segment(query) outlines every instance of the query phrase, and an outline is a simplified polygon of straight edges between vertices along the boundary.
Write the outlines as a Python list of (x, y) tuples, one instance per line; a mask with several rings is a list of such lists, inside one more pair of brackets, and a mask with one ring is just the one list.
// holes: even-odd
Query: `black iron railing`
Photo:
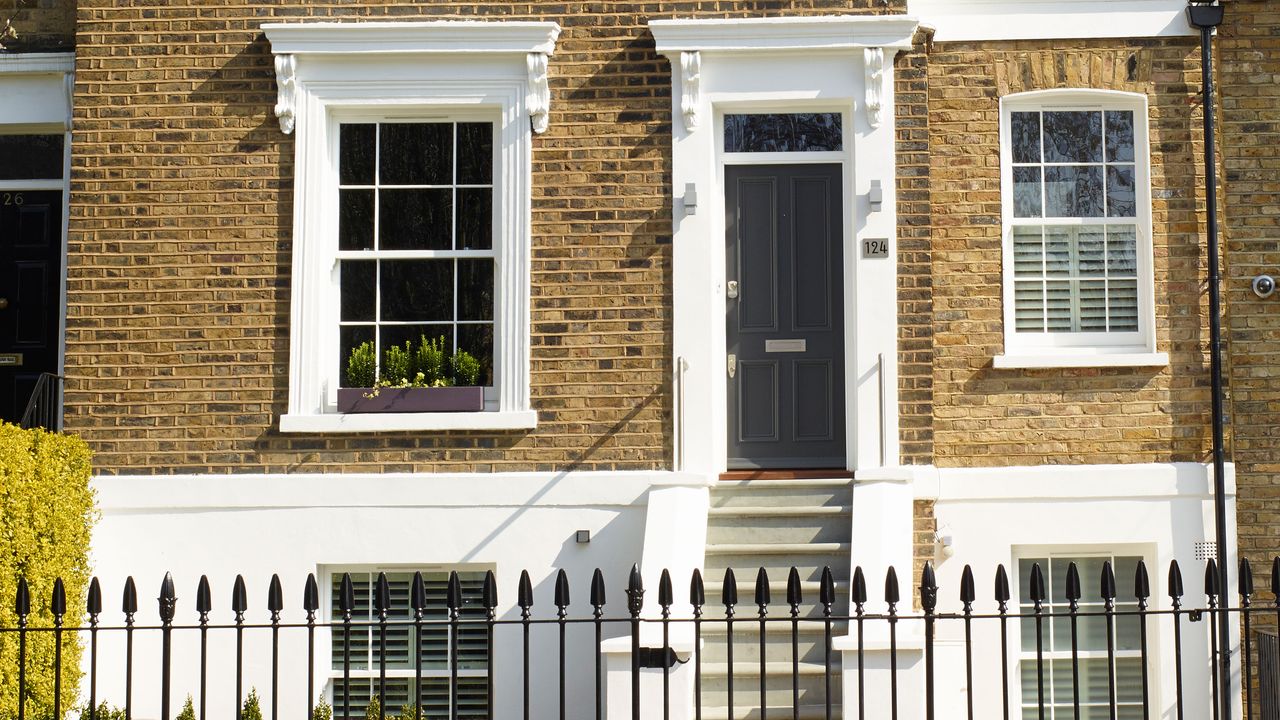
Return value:
[(62, 408), (63, 376), (50, 373), (42, 373), (36, 382), (19, 423), (22, 428), (41, 428), (52, 431), (60, 431), (62, 424)]
[[(269, 692), (264, 719), (281, 720), (280, 701), (287, 694), (312, 717), (318, 694), (332, 677), (335, 717), (362, 718), (366, 708), (351, 694), (353, 666), (374, 658), (365, 670), (374, 696), (388, 698), (388, 638), (408, 639), (413, 651), (414, 694), (404, 704), (422, 706), (424, 637), (442, 638), (449, 702), (419, 717), (492, 718), (496, 694), (503, 694), (523, 719), (550, 716), (531, 702), (531, 668), (542, 678), (554, 673), (558, 686), (542, 688), (562, 718), (606, 715), (604, 641), (607, 636), (629, 639), (629, 692), (622, 715), (638, 720), (644, 706), (661, 708), (664, 718), (690, 703), (673, 692), (673, 673), (691, 673), (693, 717), (701, 720), (706, 702), (727, 705), (728, 716), (800, 718), (802, 706), (849, 718), (898, 718), (901, 705), (921, 699), (902, 690), (907, 682), (923, 687), (923, 716), (931, 720), (943, 704), (956, 716), (961, 698), (939, 695), (939, 678), (963, 679), (965, 718), (1083, 717), (1165, 717), (1196, 720), (1217, 717), (1214, 657), (1232, 643), (1216, 634), (1221, 595), (1215, 562), (1205, 566), (1203, 606), (1189, 607), (1178, 562), (1170, 564), (1164, 589), (1168, 609), (1152, 609), (1153, 585), (1141, 561), (1130, 578), (1119, 579), (1106, 561), (1088, 599), (1075, 562), (1070, 564), (1051, 598), (1042, 569), (1034, 564), (1015, 597), (1003, 565), (996, 568), (989, 600), (980, 602), (974, 573), (966, 565), (958, 585), (956, 612), (941, 612), (934, 567), (925, 565), (915, 598), (902, 598), (895, 570), (888, 568), (882, 597), (872, 602), (862, 568), (855, 568), (849, 586), (850, 614), (837, 615), (837, 586), (829, 569), (821, 571), (817, 603), (805, 599), (799, 570), (790, 570), (783, 604), (772, 601), (767, 572), (758, 572), (752, 602), (740, 604), (734, 571), (726, 571), (719, 599), (709, 603), (700, 572), (691, 575), (687, 602), (677, 602), (670, 574), (663, 570), (656, 595), (657, 612), (647, 616), (642, 575), (633, 566), (625, 590), (626, 614), (607, 616), (605, 576), (597, 569), (590, 584), (589, 613), (570, 618), (570, 581), (564, 570), (554, 580), (553, 612), (535, 619), (533, 587), (527, 572), (520, 575), (513, 612), (499, 618), (497, 577), (490, 571), (468, 601), (457, 573), (450, 574), (438, 617), (420, 573), (410, 582), (404, 607), (396, 607), (386, 574), (379, 575), (368, 596), (358, 599), (349, 574), (337, 578), (327, 599), (311, 574), (301, 592), (301, 622), (286, 622), (283, 583), (274, 575), (266, 593), (267, 622), (246, 621), (250, 607), (245, 581), (238, 576), (231, 591), (231, 622), (214, 623), (211, 587), (203, 576), (194, 595), (195, 622), (178, 624), (175, 582), (166, 574), (158, 594), (158, 625), (137, 624), (137, 591), (132, 577), (124, 583), (121, 625), (104, 625), (102, 591), (95, 577), (85, 595), (86, 627), (66, 627), (67, 599), (61, 580), (53, 586), (47, 613), (34, 614), (27, 581), (19, 581), (15, 606), (17, 625), (0, 628), (0, 646), (16, 643), (20, 674), (17, 719), (26, 720), (32, 690), (27, 647), (38, 636), (52, 636), (58, 654), (76, 637), (85, 645), (87, 719), (97, 720), (98, 680), (103, 668), (125, 675), (124, 716), (133, 718), (137, 638), (160, 651), (146, 670), (157, 674), (161, 720), (173, 718), (173, 639), (179, 632), (196, 638), (199, 661), (181, 669), (198, 675), (197, 720), (206, 720), (207, 683), (212, 676), (229, 689), (233, 677), (237, 707), (244, 702), (246, 681), (258, 680)], [(1244, 624), (1241, 676), (1245, 718), (1274, 718), (1277, 647), (1274, 634), (1258, 634), (1260, 693), (1255, 707), (1250, 623), (1261, 617), (1280, 619), (1280, 602), (1254, 607), (1252, 569), (1241, 561), (1238, 590), (1241, 603), (1229, 613)], [(470, 709), (459, 706), (460, 640), (482, 635), (485, 705)], [(766, 714), (778, 686), (769, 687), (766, 646), (789, 650), (790, 672), (781, 679), (791, 699), (786, 712)], [(727, 691), (704, 688), (704, 657), (711, 627), (727, 645)], [(801, 626), (817, 624), (822, 646), (804, 661), (821, 665), (820, 681), (801, 696)], [(248, 635), (269, 638), (270, 671), (246, 678), (245, 648)], [(843, 666), (855, 694), (838, 699), (833, 678), (842, 664), (832, 641), (836, 627), (848, 629)], [(566, 678), (593, 672), (594, 709), (566, 693)], [(215, 668), (209, 661), (211, 635), (234, 638), (234, 663)], [(759, 668), (733, 663), (734, 631), (759, 635), (737, 643), (738, 650), (759, 650)], [(593, 656), (570, 656), (569, 631), (594, 638)], [(921, 663), (900, 663), (906, 636), (922, 638)], [(1000, 647), (988, 668), (975, 652), (980, 632)], [(281, 683), (281, 667), (306, 662), (305, 682)], [(317, 638), (327, 632), (334, 673), (317, 663)], [(108, 635), (123, 637), (123, 656), (104, 657), (99, 640)], [(1149, 634), (1166, 629), (1174, 640), (1157, 659)], [(305, 656), (291, 657), (280, 638), (305, 636)], [(1183, 650), (1205, 642), (1210, 662), (1186, 662)], [(943, 629), (962, 649), (939, 663)], [(498, 654), (494, 639), (506, 633), (520, 652)], [(1271, 590), (1280, 598), (1280, 558), (1275, 558)], [(1156, 692), (1162, 670), (1172, 666), (1173, 684)], [(975, 710), (975, 698), (984, 696), (1002, 712)], [(1106, 642), (1088, 650), (1082, 638), (1092, 631)], [(359, 604), (372, 609), (372, 620), (359, 620), (353, 615)], [(1203, 703), (1184, 703), (1190, 686), (1198, 687)], [(55, 691), (52, 717), (63, 718), (66, 709)], [(495, 685), (495, 668), (504, 665), (510, 682)], [(672, 643), (676, 630), (688, 631), (693, 643)], [(887, 653), (888, 663), (872, 667), (867, 656)], [(378, 717), (385, 718), (398, 710), (383, 702)], [(873, 631), (887, 639), (887, 645), (867, 641)], [(1021, 677), (1022, 693), (1011, 689), (1010, 679)], [(1019, 648), (1009, 642), (1015, 630), (1023, 636)], [(323, 606), (332, 606), (332, 620), (321, 619)], [(353, 639), (362, 649), (364, 661), (353, 652)]]
[(1274, 631), (1257, 631), (1258, 697), (1261, 720), (1280, 720), (1280, 639)]

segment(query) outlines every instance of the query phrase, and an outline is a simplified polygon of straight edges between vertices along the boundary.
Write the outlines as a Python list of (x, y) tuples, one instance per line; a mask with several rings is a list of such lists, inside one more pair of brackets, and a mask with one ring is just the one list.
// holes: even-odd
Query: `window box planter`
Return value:
[(366, 397), (374, 392), (372, 388), (339, 388), (337, 401), (338, 411), (344, 413), (414, 413), (482, 411), (484, 407), (484, 388), (479, 386), (455, 387), (380, 388), (374, 397)]

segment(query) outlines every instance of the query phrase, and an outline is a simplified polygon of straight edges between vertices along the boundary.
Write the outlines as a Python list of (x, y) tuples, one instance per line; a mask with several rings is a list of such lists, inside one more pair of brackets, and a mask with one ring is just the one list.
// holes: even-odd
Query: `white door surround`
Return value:
[[(847, 468), (857, 470), (898, 464), (895, 146), (893, 59), (898, 51), (910, 49), (918, 22), (903, 16), (829, 16), (809, 18), (760, 18), (729, 20), (651, 20), (657, 52), (669, 58), (673, 68), (673, 266), (673, 355), (681, 387), (674, 415), (679, 469), (714, 475), (726, 469), (726, 367), (724, 215), (723, 166), (738, 162), (841, 162), (844, 168), (844, 259)], [(723, 153), (723, 115), (744, 112), (841, 112), (844, 123), (844, 147), (839, 153)], [(863, 240), (885, 240), (888, 257), (863, 257)], [(696, 209), (686, 209), (690, 190), (697, 199)], [(879, 202), (872, 203), (873, 187), (879, 187)]]

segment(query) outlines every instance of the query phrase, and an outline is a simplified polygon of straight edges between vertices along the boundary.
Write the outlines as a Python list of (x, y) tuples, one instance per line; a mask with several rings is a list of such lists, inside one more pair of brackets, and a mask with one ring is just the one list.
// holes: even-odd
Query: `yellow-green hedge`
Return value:
[[(62, 577), (68, 598), (64, 627), (79, 627), (84, 617), (84, 598), (89, 576), (88, 556), (91, 526), (96, 516), (90, 480), (90, 450), (78, 437), (37, 430), (26, 430), (10, 424), (0, 424), (0, 628), (16, 627), (15, 599), (18, 577), (26, 577), (31, 593), (32, 609), (28, 627), (50, 627), (53, 623), (49, 608), (55, 579)], [(26, 717), (38, 720), (52, 718), (54, 638), (52, 633), (28, 633), (26, 686), (18, 688), (18, 636), (14, 633), (0, 633), (0, 718), (16, 718), (19, 692), (26, 695)], [(73, 633), (64, 633), (62, 707), (67, 711), (76, 698), (79, 679), (80, 646)]]

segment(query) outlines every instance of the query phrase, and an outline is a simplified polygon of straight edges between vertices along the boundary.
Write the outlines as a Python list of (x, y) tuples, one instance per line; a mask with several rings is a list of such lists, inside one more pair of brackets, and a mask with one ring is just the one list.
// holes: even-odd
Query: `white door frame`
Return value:
[[(898, 50), (910, 48), (917, 22), (902, 16), (842, 16), (838, 17), (723, 20), (651, 20), (658, 52), (671, 60), (673, 72), (673, 360), (679, 383), (673, 419), (677, 469), (716, 476), (727, 468), (727, 443), (724, 212), (723, 167), (732, 163), (796, 162), (800, 160), (843, 163), (847, 468), (854, 470), (898, 464), (896, 372), (897, 329), (895, 159), (892, 59)], [(840, 111), (845, 119), (842, 153), (729, 156), (722, 152), (722, 114), (743, 111)], [(860, 251), (863, 240), (875, 238), (888, 242), (888, 258), (865, 258)], [(874, 180), (883, 196), (876, 208), (869, 201)], [(686, 211), (691, 191), (697, 199), (695, 212)]]

